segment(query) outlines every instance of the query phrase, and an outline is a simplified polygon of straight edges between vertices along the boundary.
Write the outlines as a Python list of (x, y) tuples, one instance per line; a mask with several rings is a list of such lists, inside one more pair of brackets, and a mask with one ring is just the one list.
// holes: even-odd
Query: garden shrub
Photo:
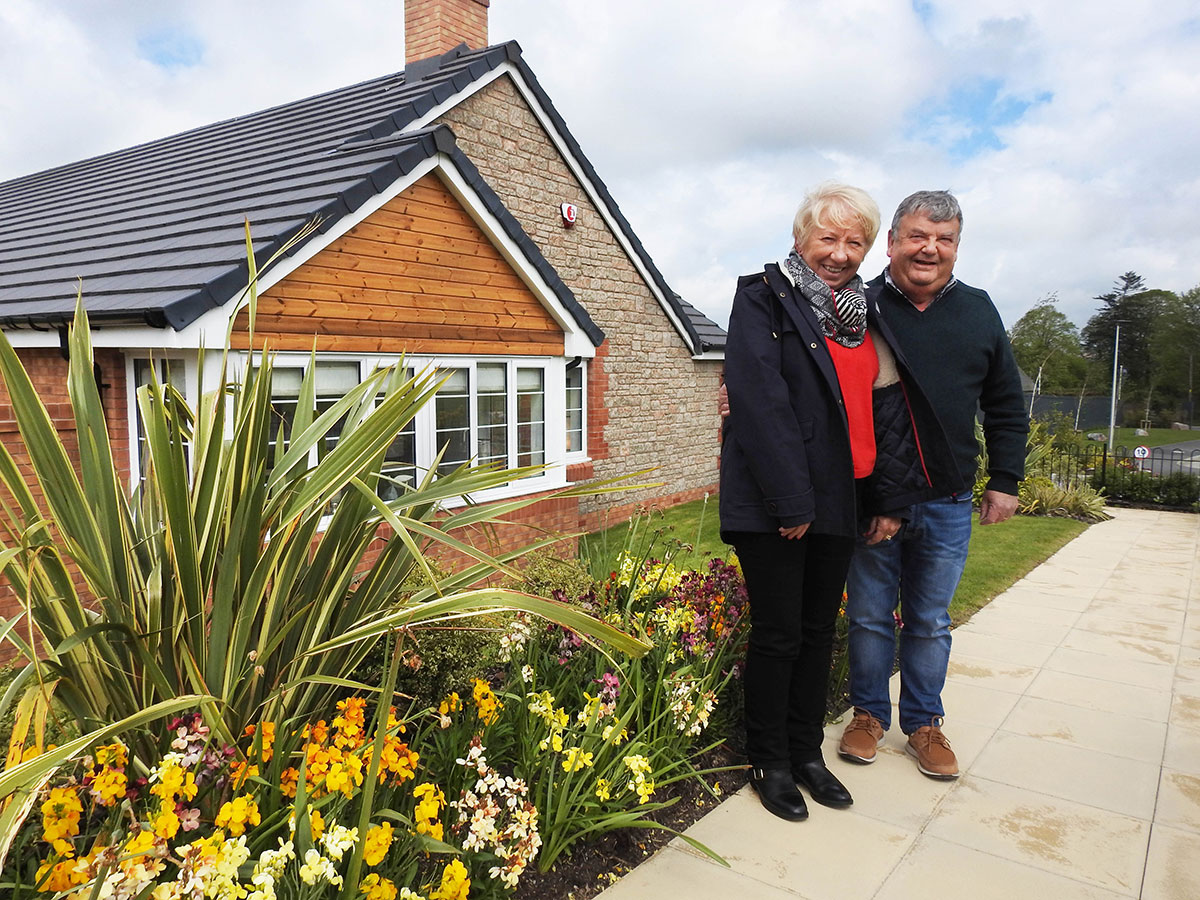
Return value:
[(1163, 477), (1159, 480), (1158, 489), (1159, 502), (1167, 505), (1191, 508), (1195, 508), (1200, 497), (1200, 477), (1181, 472), (1177, 472)]
[(1105, 497), (1085, 481), (1068, 487), (1058, 486), (1051, 478), (1044, 476), (1033, 476), (1025, 479), (1019, 486), (1018, 510), (1021, 514), (1072, 517), (1094, 522), (1110, 518), (1104, 511)]
[[(1096, 522), (1108, 517), (1103, 511), (1104, 501), (1100, 485), (1093, 480), (1091, 484), (1071, 471), (1062, 470), (1065, 461), (1073, 458), (1081, 445), (1081, 436), (1060, 416), (1049, 423), (1035, 420), (1030, 423), (1025, 464), (1025, 479), (1019, 484), (1018, 509), (1019, 514), (1070, 516)], [(987, 454), (982, 426), (976, 421), (976, 435), (980, 450), (973, 492), (974, 503), (979, 504), (989, 479)]]
[(1093, 474), (1091, 481), (1092, 485), (1114, 499), (1135, 503), (1160, 504), (1188, 508), (1196, 508), (1200, 492), (1200, 476), (1179, 472), (1160, 477), (1149, 471), (1138, 470), (1125, 460), (1108, 466), (1107, 471), (1099, 470)]
[(557, 591), (570, 598), (579, 598), (596, 588), (596, 581), (590, 573), (587, 565), (578, 558), (563, 558), (550, 549), (535, 551), (527, 555), (520, 570), (520, 578), (512, 582), (512, 586), (538, 596), (548, 597)]

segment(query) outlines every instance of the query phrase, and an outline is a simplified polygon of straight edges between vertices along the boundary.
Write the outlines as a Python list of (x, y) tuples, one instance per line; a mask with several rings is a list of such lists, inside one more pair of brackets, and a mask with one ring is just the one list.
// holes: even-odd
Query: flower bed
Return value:
[[(652, 644), (650, 652), (638, 659), (612, 657), (573, 630), (520, 614), (511, 616), (499, 641), (502, 665), (432, 705), (403, 712), (382, 702), (407, 656), (401, 632), (379, 696), (345, 696), (326, 722), (255, 722), (230, 743), (197, 712), (172, 720), (164, 731), (96, 745), (82, 761), (59, 768), (28, 799), (24, 821), (13, 822), (0, 887), (14, 897), (59, 891), (73, 897), (184, 897), (242, 898), (364, 896), (371, 900), (481, 898), (511, 894), (531, 865), (546, 870), (580, 843), (620, 829), (662, 826), (651, 818), (678, 800), (683, 782), (708, 785), (696, 760), (713, 746), (704, 740), (723, 692), (736, 675), (744, 626), (745, 590), (736, 567), (714, 559), (705, 573), (679, 573), (665, 562), (629, 558), (601, 587), (576, 598), (556, 597)], [(156, 746), (154, 758), (138, 757), (135, 747)]]

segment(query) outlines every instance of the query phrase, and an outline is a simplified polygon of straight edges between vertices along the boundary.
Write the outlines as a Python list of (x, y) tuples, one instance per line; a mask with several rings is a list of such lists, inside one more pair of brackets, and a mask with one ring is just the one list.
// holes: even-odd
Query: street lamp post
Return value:
[(1120, 322), (1117, 321), (1114, 342), (1114, 355), (1111, 404), (1110, 408), (1109, 453), (1114, 449), (1115, 431), (1115, 420), (1117, 401), (1119, 365), (1119, 348)]

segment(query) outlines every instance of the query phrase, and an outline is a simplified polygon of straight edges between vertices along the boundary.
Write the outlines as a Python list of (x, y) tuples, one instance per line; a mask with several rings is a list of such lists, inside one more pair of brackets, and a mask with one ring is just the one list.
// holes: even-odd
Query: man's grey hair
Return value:
[(892, 231), (896, 231), (903, 216), (916, 214), (923, 215), (935, 223), (945, 222), (954, 219), (958, 220), (960, 236), (962, 231), (963, 219), (961, 208), (956, 198), (948, 191), (918, 191), (905, 198), (897, 207), (890, 226)]

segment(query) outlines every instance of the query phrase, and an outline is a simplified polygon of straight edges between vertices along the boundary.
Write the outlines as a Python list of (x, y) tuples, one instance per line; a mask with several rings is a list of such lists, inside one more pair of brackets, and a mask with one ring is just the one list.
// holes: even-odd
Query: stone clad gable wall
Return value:
[[(581, 502), (588, 528), (604, 517), (619, 518), (637, 504), (679, 502), (716, 489), (718, 420), (715, 401), (721, 363), (694, 361), (685, 343), (508, 76), (501, 77), (439, 119), (451, 127), (464, 151), (603, 331), (607, 339), (589, 368), (589, 452), (595, 477), (609, 477), (657, 466), (648, 478), (664, 485), (635, 493), (602, 496)], [(574, 228), (563, 228), (559, 205), (565, 201), (575, 204), (580, 212)], [(586, 467), (577, 467), (572, 476), (587, 477)]]

